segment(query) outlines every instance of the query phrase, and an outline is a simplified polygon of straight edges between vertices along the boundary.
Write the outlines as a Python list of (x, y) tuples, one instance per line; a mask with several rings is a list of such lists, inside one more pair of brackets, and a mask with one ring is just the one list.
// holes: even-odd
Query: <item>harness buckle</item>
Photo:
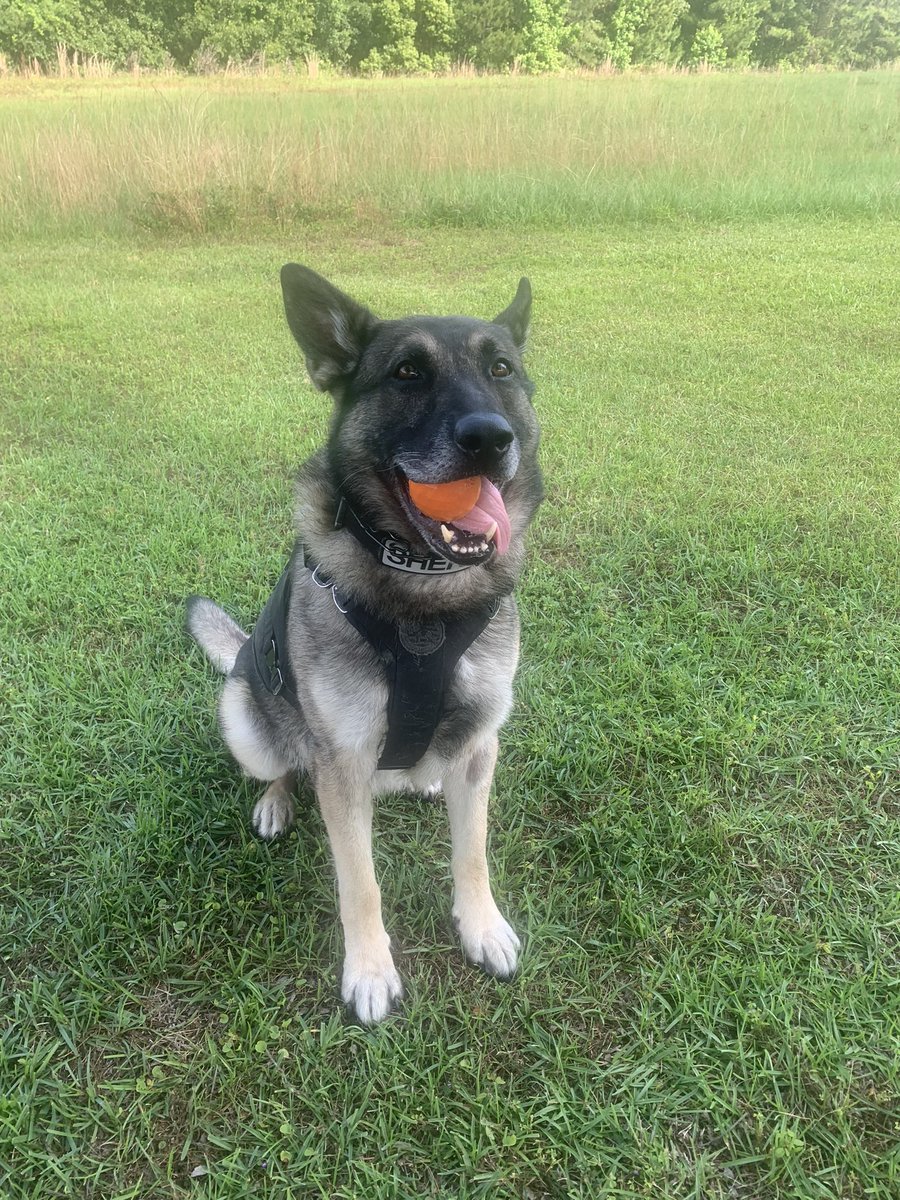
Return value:
[(267, 686), (272, 695), (277, 696), (282, 690), (285, 684), (284, 677), (279, 662), (277, 643), (274, 636), (270, 638), (265, 653), (265, 660), (269, 675)]

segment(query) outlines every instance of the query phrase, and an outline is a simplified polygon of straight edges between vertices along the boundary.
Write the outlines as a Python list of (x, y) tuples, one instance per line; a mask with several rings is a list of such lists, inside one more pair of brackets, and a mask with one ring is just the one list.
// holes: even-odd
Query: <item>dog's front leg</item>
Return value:
[(498, 909), (491, 891), (486, 854), (488, 800), (497, 756), (497, 739), (493, 738), (468, 757), (462, 757), (444, 777), (444, 791), (451, 829), (454, 890), (453, 914), (465, 954), (489, 973), (505, 979), (516, 970), (520, 945), (518, 937)]
[(316, 781), (317, 797), (326, 826), (336, 867), (341, 918), (345, 942), (345, 955), (342, 980), (342, 999), (354, 1009), (360, 1021), (369, 1024), (382, 1020), (389, 1013), (393, 1001), (402, 997), (402, 986), (390, 952), (390, 940), (382, 920), (380, 890), (376, 879), (372, 854), (372, 830), (373, 798), (368, 790), (349, 782), (336, 771), (322, 771)]

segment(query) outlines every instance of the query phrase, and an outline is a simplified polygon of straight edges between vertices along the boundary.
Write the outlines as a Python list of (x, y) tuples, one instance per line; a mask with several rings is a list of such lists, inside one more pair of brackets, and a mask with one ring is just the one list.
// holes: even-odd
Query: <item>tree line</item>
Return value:
[(460, 61), (486, 71), (554, 72), (567, 66), (623, 68), (646, 65), (785, 68), (824, 65), (865, 68), (900, 59), (900, 0), (602, 0), (334, 0), (0, 0), (0, 52), (12, 63), (56, 64), (59, 53), (104, 59), (117, 66), (176, 67), (198, 70), (255, 59), (296, 64), (315, 62), (335, 70), (366, 74), (444, 71)]

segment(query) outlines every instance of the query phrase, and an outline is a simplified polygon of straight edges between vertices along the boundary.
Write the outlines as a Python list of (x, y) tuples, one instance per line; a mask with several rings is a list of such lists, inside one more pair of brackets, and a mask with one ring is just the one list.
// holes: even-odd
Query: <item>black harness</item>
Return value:
[[(236, 667), (244, 674), (252, 672), (270, 694), (281, 697), (300, 712), (295, 678), (287, 652), (287, 623), (294, 570), (309, 569), (311, 583), (330, 590), (336, 607), (371, 646), (385, 666), (389, 688), (387, 737), (377, 764), (379, 770), (412, 768), (425, 755), (444, 710), (445, 691), (457, 662), (499, 611), (500, 598), (461, 617), (389, 622), (339, 593), (334, 583), (322, 577), (299, 543), (258, 619), (251, 636), (239, 652)], [(434, 556), (412, 554), (400, 539), (379, 536), (362, 523), (342, 500), (339, 506), (336, 527), (343, 525), (385, 565), (419, 574), (434, 574), (468, 568)]]

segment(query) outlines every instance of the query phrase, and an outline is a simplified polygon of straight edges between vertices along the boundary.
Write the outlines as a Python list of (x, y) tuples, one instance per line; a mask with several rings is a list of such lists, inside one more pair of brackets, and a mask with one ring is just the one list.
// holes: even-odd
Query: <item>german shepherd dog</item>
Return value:
[[(530, 283), (522, 278), (513, 302), (492, 321), (458, 317), (381, 320), (312, 270), (290, 263), (280, 273), (287, 320), (316, 387), (332, 394), (334, 409), (328, 444), (301, 466), (296, 487), (297, 548), (251, 637), (210, 599), (189, 598), (187, 628), (215, 666), (227, 676), (219, 703), (220, 732), (244, 773), (269, 784), (252, 814), (255, 829), (269, 839), (290, 828), (298, 772), (307, 774), (317, 795), (334, 856), (345, 945), (341, 997), (363, 1023), (380, 1022), (403, 993), (383, 921), (372, 853), (373, 798), (381, 792), (412, 790), (445, 797), (452, 839), (453, 915), (466, 957), (502, 979), (516, 970), (520, 942), (493, 900), (486, 857), (487, 810), (501, 727), (510, 713), (520, 627), (512, 592), (523, 565), (525, 532), (544, 494), (537, 460), (538, 426), (522, 361), (531, 308)], [(477, 491), (477, 504), (466, 513), (438, 519), (417, 507), (418, 487), (462, 480)]]

